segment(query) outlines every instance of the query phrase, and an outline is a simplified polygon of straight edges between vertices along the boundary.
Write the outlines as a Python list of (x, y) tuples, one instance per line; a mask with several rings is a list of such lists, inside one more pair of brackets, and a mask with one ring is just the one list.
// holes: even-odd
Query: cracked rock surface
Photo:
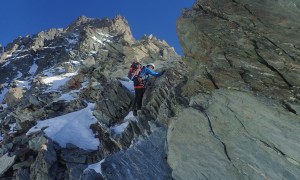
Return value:
[(215, 0), (197, 0), (191, 9), (184, 11), (182, 16), (177, 22), (177, 32), (185, 55), (184, 59), (188, 67), (187, 80), (182, 87), (179, 94), (184, 99), (178, 108), (178, 115), (171, 122), (168, 132), (168, 161), (173, 171), (173, 176), (177, 179), (300, 179), (299, 141), (300, 131), (299, 103), (300, 99), (300, 67), (299, 34), (300, 26), (299, 20), (300, 14), (299, 1), (289, 0), (285, 1)]

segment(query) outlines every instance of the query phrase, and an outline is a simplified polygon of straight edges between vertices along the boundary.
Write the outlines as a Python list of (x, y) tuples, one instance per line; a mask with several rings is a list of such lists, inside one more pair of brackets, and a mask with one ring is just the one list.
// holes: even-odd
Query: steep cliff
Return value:
[(198, 0), (191, 9), (184, 11), (182, 16), (177, 23), (177, 32), (186, 57), (184, 59), (188, 67), (188, 80), (181, 90), (181, 94), (187, 102), (178, 113), (176, 120), (171, 123), (168, 133), (168, 148), (169, 152), (168, 161), (173, 171), (174, 179), (300, 179), (300, 155), (299, 151), (300, 109), (299, 98), (300, 92), (300, 52), (299, 45), (300, 16), (299, 1), (275, 1), (267, 0), (263, 1), (207, 0)]

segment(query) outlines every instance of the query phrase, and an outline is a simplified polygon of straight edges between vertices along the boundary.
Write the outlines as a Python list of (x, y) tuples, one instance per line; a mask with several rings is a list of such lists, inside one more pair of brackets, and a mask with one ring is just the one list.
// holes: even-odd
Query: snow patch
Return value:
[(112, 132), (116, 134), (120, 134), (125, 131), (126, 127), (127, 128), (129, 124), (129, 122), (125, 122), (121, 124), (113, 127), (111, 128)]
[(80, 65), (80, 61), (71, 61), (72, 64), (79, 66)]
[(49, 85), (48, 91), (49, 89), (49, 91), (53, 90), (57, 90), (62, 86), (66, 84), (68, 80), (69, 81), (70, 80), (72, 76), (74, 76), (78, 74), (78, 72), (73, 72), (75, 73), (68, 73), (60, 75), (47, 77), (43, 77), (41, 80), (42, 83), (48, 85)]
[(34, 59), (34, 62), (29, 71), (29, 75), (30, 74), (33, 76), (36, 72), (38, 68), (37, 64), (36, 63), (36, 59)]
[(22, 81), (16, 80), (16, 85), (19, 87), (23, 87), (27, 89), (28, 90), (32, 87), (30, 86), (28, 81)]
[(22, 56), (17, 56), (13, 59), (19, 59), (24, 58), (28, 56), (31, 56), (31, 54), (27, 54)]
[(101, 36), (107, 38), (111, 38), (114, 37), (108, 34), (105, 34), (101, 32), (96, 32)]
[(15, 79), (21, 78), (23, 75), (19, 70), (18, 73), (18, 74), (16, 78)]
[(75, 100), (75, 99), (72, 94), (72, 92), (68, 92), (68, 93), (63, 94), (57, 99), (59, 100), (63, 100), (67, 102), (74, 100)]
[(127, 88), (130, 92), (134, 93), (135, 92), (134, 89), (134, 85), (133, 81), (132, 81), (127, 77), (125, 77), (119, 80), (123, 86)]
[(62, 48), (64, 46), (60, 45), (59, 46), (47, 47), (48, 46), (44, 47), (42, 48), (44, 49), (51, 49)]
[(76, 44), (78, 40), (76, 39), (69, 39), (71, 38), (67, 39), (67, 40), (69, 44), (74, 45)]
[(130, 111), (126, 117), (124, 119), (122, 124), (114, 126), (115, 127), (111, 127), (111, 131), (115, 134), (120, 134), (124, 132), (128, 126), (129, 125), (129, 121), (137, 121), (137, 118), (134, 116), (132, 111)]
[(79, 35), (74, 33), (73, 32), (72, 36), (66, 39), (70, 45), (75, 45), (78, 41), (78, 39)]
[(105, 45), (103, 41), (99, 40), (97, 37), (93, 36), (92, 35), (92, 39), (101, 44), (101, 45)]
[(29, 75), (30, 74), (33, 76), (36, 72), (38, 68), (37, 64), (34, 62), (34, 63), (31, 67), (29, 71)]
[(9, 90), (7, 88), (3, 88), (5, 89), (0, 90), (0, 102), (1, 104), (3, 100), (5, 95)]
[(105, 34), (101, 32), (97, 32), (98, 35), (100, 35), (100, 37), (92, 36), (91, 38), (102, 45), (105, 45), (105, 42), (112, 42), (108, 39), (112, 37), (114, 37), (108, 34)]
[(105, 163), (105, 159), (101, 160), (100, 162), (93, 164), (91, 164), (83, 171), (87, 171), (88, 169), (92, 169), (96, 171), (98, 173), (102, 174), (101, 169), (101, 165), (104, 161)]
[(14, 124), (9, 124), (10, 130), (11, 131), (7, 134), (12, 134), (16, 132), (15, 130), (16, 128), (16, 123), (12, 123)]
[(35, 132), (39, 131), (44, 128), (47, 128), (43, 130), (48, 137), (57, 142), (60, 146), (65, 148), (67, 143), (71, 143), (76, 146), (83, 149), (88, 150), (97, 150), (99, 145), (99, 141), (94, 135), (89, 127), (92, 124), (97, 122), (96, 118), (93, 115), (93, 111), (95, 104), (89, 103), (87, 107), (81, 110), (57, 117), (41, 121), (38, 121), (36, 126), (32, 127), (25, 135), (29, 135)]
[(80, 90), (88, 87), (89, 83), (87, 81), (83, 81), (85, 82), (81, 83), (81, 87), (82, 86)]
[(125, 116), (124, 121), (137, 121), (137, 118), (133, 115), (133, 111), (130, 111), (126, 117)]
[[(24, 55), (20, 56), (17, 56), (19, 55), (14, 53), (14, 55), (11, 54), (7, 56), (5, 60), (7, 60), (8, 61), (9, 59), (9, 63), (11, 60), (16, 60), (24, 58), (28, 56), (32, 56), (29, 54)], [(7, 65), (6, 63), (5, 67)]]

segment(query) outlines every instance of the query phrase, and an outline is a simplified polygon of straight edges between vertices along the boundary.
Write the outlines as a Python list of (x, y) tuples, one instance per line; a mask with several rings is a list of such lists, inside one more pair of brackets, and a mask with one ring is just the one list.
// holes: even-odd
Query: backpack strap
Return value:
[(128, 73), (128, 78), (131, 80), (133, 80), (137, 77), (141, 70), (141, 64), (137, 62), (133, 62), (131, 66)]
[(137, 77), (140, 73), (141, 71), (141, 67), (139, 65), (136, 70), (134, 72), (132, 76), (133, 78), (132, 79)]
[(138, 75), (138, 76), (143, 78), (144, 80), (144, 76), (146, 75), (146, 69), (145, 68), (147, 67), (143, 66), (140, 70), (139, 74)]

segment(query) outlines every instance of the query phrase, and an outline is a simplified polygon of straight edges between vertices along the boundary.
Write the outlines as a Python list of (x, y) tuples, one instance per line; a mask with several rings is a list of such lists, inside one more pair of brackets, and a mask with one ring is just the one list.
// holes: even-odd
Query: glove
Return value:
[(165, 70), (161, 71), (159, 74), (160, 76), (164, 74), (165, 72)]

